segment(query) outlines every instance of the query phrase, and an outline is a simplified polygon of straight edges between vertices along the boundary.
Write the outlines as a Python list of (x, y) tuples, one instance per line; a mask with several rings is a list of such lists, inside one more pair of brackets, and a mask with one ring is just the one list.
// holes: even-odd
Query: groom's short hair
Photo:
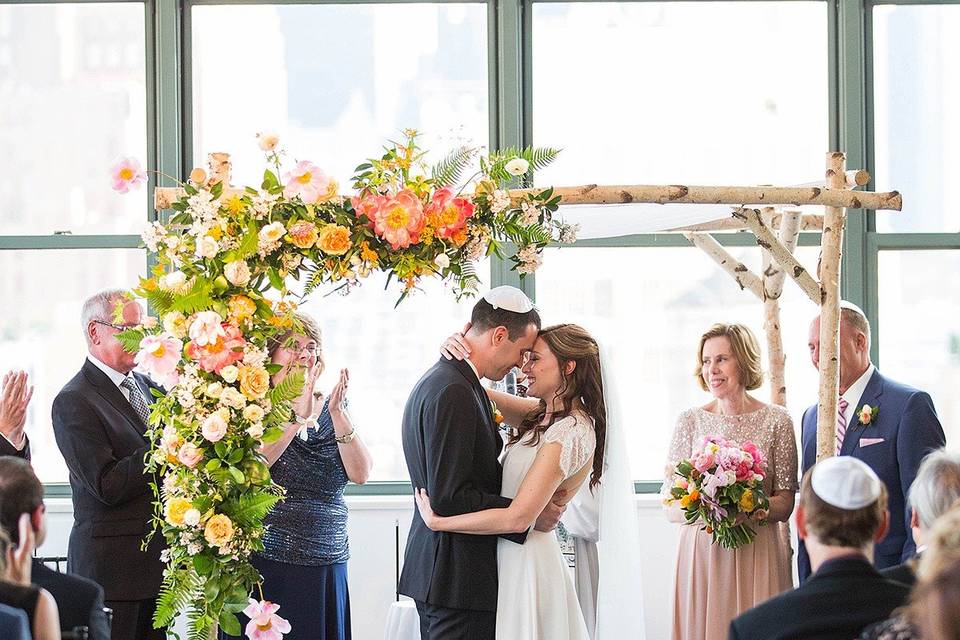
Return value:
[(482, 333), (503, 325), (507, 330), (510, 341), (514, 342), (524, 335), (528, 326), (533, 324), (539, 332), (541, 321), (539, 314), (535, 308), (525, 313), (519, 313), (506, 310), (502, 308), (495, 308), (482, 297), (474, 306), (471, 315), (471, 327)]

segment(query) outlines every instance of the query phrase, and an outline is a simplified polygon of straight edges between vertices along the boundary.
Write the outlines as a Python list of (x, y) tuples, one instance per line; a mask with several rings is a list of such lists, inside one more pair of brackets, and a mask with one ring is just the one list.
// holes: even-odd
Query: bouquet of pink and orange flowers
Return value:
[(713, 543), (729, 549), (735, 549), (753, 542), (756, 532), (745, 522), (748, 518), (765, 525), (769, 509), (769, 500), (763, 487), (763, 481), (766, 475), (766, 462), (758, 447), (752, 442), (739, 443), (710, 435), (692, 456), (677, 463), (674, 472), (676, 477), (672, 485), (667, 487), (665, 500), (669, 505), (677, 501), (683, 510), (688, 524), (701, 523), (704, 530), (712, 535)]

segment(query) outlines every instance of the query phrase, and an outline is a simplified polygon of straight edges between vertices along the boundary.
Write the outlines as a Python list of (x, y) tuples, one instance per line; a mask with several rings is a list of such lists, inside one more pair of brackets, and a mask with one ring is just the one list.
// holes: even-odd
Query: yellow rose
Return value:
[(255, 313), (257, 308), (255, 303), (247, 296), (238, 294), (231, 297), (228, 303), (228, 318), (237, 323), (241, 323), (251, 318)]
[(190, 501), (183, 498), (172, 498), (167, 504), (165, 517), (167, 522), (172, 525), (177, 526), (183, 525), (185, 513), (193, 507)]
[(264, 416), (264, 411), (259, 405), (253, 404), (248, 404), (243, 411), (243, 418), (250, 422), (258, 422), (262, 420)]
[(232, 522), (226, 515), (220, 514), (216, 514), (207, 521), (204, 532), (204, 537), (209, 544), (220, 547), (230, 542), (233, 538), (234, 534), (234, 530)]
[(740, 499), (739, 504), (741, 510), (748, 513), (753, 510), (755, 506), (754, 495), (751, 489), (747, 489), (742, 495)]
[(264, 397), (269, 388), (269, 375), (265, 368), (260, 367), (242, 366), (239, 373), (240, 390), (249, 400), (253, 400)]
[(317, 245), (323, 252), (329, 255), (343, 255), (351, 248), (350, 233), (346, 227), (331, 224), (324, 227), (320, 230)]

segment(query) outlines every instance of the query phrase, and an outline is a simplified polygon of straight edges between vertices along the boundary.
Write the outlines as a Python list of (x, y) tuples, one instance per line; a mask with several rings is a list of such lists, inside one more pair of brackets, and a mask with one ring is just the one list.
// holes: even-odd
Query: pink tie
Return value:
[(836, 431), (836, 455), (840, 455), (844, 439), (847, 425), (847, 421), (845, 416), (845, 412), (848, 406), (848, 402), (842, 397), (840, 397), (838, 403), (838, 411)]

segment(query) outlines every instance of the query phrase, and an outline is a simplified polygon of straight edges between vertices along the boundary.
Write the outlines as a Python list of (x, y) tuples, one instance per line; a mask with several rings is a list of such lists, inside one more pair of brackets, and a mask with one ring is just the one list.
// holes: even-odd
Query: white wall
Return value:
[[(349, 574), (353, 635), (356, 640), (383, 640), (388, 608), (395, 598), (395, 523), (399, 521), (401, 560), (412, 513), (412, 497), (353, 497), (346, 499), (350, 510), (349, 531), (352, 557), (349, 566)], [(654, 495), (637, 496), (637, 508), (643, 542), (643, 568), (644, 590), (643, 601), (645, 608), (648, 640), (660, 640), (669, 637), (676, 543), (676, 526), (667, 522), (662, 514), (658, 497)], [(66, 555), (67, 540), (72, 522), (72, 506), (69, 499), (49, 499), (47, 503), (49, 536), (37, 553), (44, 556)]]

